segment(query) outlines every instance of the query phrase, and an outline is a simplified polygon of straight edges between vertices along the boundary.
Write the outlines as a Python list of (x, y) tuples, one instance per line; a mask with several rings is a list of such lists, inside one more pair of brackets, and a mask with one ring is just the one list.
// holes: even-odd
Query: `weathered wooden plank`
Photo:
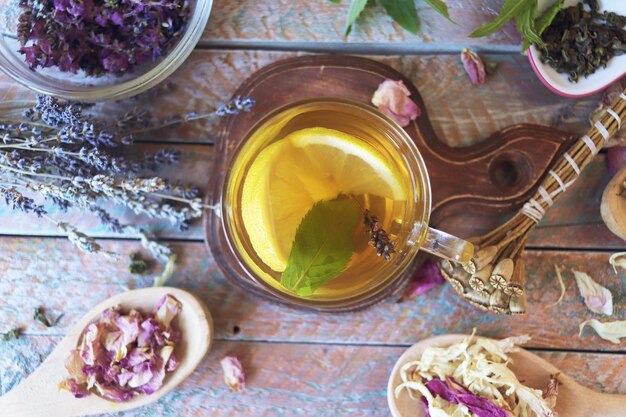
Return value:
[[(153, 405), (117, 416), (205, 416), (222, 417), (238, 415), (254, 415), (330, 417), (351, 415), (368, 416), (387, 416), (386, 387), (389, 372), (405, 347), (324, 345), (233, 342), (216, 341), (213, 350), (194, 373), (174, 391)], [(538, 354), (587, 387), (601, 392), (626, 393), (626, 355), (555, 352), (539, 352)], [(0, 346), (0, 392), (5, 393), (34, 370), (44, 359), (59, 340), (59, 336), (36, 336), (8, 343)], [(237, 395), (223, 383), (219, 360), (228, 353), (236, 353), (248, 371), (246, 391)]]
[(287, 0), (264, 0), (260, 1), (244, 0), (235, 2), (215, 1), (211, 17), (203, 36), (203, 42), (224, 42), (233, 43), (266, 42), (270, 44), (295, 43), (300, 47), (300, 43), (316, 43), (319, 48), (319, 43), (361, 43), (365, 42), (409, 47), (411, 51), (430, 44), (438, 46), (454, 46), (458, 48), (468, 45), (473, 45), (485, 48), (492, 46), (510, 46), (512, 50), (520, 44), (520, 38), (511, 25), (507, 25), (503, 31), (489, 37), (472, 39), (467, 37), (473, 30), (496, 15), (502, 4), (496, 0), (478, 0), (469, 2), (461, 0), (448, 0), (450, 15), (459, 24), (454, 24), (446, 20), (421, 1), (417, 2), (421, 24), (421, 33), (414, 35), (402, 29), (387, 16), (381, 7), (366, 10), (348, 38), (344, 39), (344, 24), (349, 2), (345, 1), (340, 5), (335, 5), (327, 0), (318, 0), (307, 2), (295, 2)]
[[(569, 269), (585, 271), (612, 291), (616, 303), (612, 320), (626, 319), (626, 275), (622, 270), (616, 276), (607, 261), (611, 253), (589, 252), (529, 251), (525, 260), (530, 305), (526, 316), (505, 317), (479, 311), (468, 305), (447, 286), (437, 288), (417, 299), (398, 304), (390, 301), (361, 312), (335, 315), (299, 312), (245, 295), (225, 282), (211, 256), (201, 243), (176, 243), (172, 245), (180, 256), (178, 269), (169, 284), (190, 290), (204, 300), (214, 315), (217, 338), (239, 340), (375, 344), (410, 344), (429, 335), (449, 332), (466, 333), (476, 327), (481, 333), (499, 338), (511, 334), (528, 333), (533, 336), (532, 347), (618, 351), (624, 348), (609, 343), (586, 331), (583, 337), (578, 337), (578, 323), (595, 315), (586, 310)], [(150, 285), (151, 277), (129, 275), (126, 264), (81, 253), (63, 239), (1, 238), (0, 243), (0, 269), (3, 273), (0, 283), (0, 314), (1, 332), (20, 325), (29, 334), (59, 335), (65, 332), (89, 308), (113, 294), (132, 288)], [(32, 321), (32, 312), (38, 306), (45, 306), (51, 311), (66, 314), (57, 328), (47, 329)], [(560, 296), (553, 265), (558, 263), (563, 269), (567, 292), (563, 303), (554, 307), (547, 307)], [(139, 244), (125, 241), (106, 241), (104, 246), (125, 256), (139, 249)], [(241, 332), (233, 331), (237, 325)]]
[[(498, 68), (482, 88), (475, 88), (469, 81), (462, 68), (458, 54), (442, 55), (398, 56), (379, 56), (373, 57), (395, 68), (410, 78), (418, 88), (424, 100), (435, 131), (441, 140), (453, 146), (464, 146), (479, 142), (499, 130), (516, 123), (534, 123), (557, 127), (576, 133), (583, 133), (586, 129), (588, 115), (596, 105), (598, 97), (594, 96), (576, 101), (560, 97), (547, 90), (534, 75), (526, 57), (519, 55), (494, 55), (486, 57), (499, 63)], [(151, 92), (147, 97), (132, 99), (124, 103), (115, 103), (106, 107), (107, 112), (114, 113), (138, 105), (142, 105), (161, 115), (194, 111), (201, 114), (212, 111), (218, 104), (228, 99), (241, 82), (259, 68), (277, 60), (293, 56), (293, 53), (262, 51), (218, 51), (196, 50), (189, 59), (167, 82), (170, 88), (156, 97)], [(175, 129), (169, 129), (141, 138), (145, 140), (212, 142), (216, 120), (206, 120)], [(11, 97), (33, 97), (22, 88), (17, 87), (5, 77), (0, 77), (0, 99)], [(260, 102), (264, 97), (253, 97)]]

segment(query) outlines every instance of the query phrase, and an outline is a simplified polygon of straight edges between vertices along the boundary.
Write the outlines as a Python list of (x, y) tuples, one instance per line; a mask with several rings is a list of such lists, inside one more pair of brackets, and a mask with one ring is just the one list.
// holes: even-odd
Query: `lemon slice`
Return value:
[(243, 185), (241, 206), (244, 225), (254, 249), (263, 262), (273, 270), (279, 272), (285, 269), (297, 228), (304, 216), (317, 201), (333, 199), (341, 194), (354, 195), (369, 194), (401, 201), (406, 199), (406, 188), (400, 175), (378, 150), (358, 138), (336, 130), (316, 127), (297, 131), (272, 144), (260, 152), (250, 167)]

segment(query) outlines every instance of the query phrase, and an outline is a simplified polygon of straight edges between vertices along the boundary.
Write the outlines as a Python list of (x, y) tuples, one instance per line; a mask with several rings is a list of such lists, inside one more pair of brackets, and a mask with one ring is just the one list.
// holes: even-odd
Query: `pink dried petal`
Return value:
[(138, 347), (146, 347), (150, 345), (150, 341), (154, 333), (159, 329), (159, 324), (154, 318), (150, 318), (145, 320), (141, 323), (138, 338)]
[(87, 375), (83, 371), (83, 367), (86, 365), (78, 350), (74, 349), (70, 353), (65, 362), (65, 366), (71, 378), (72, 378), (79, 384), (84, 384), (87, 380)]
[(436, 262), (435, 262), (427, 258), (420, 267), (413, 277), (407, 288), (398, 302), (402, 302), (416, 297), (426, 292), (435, 287), (445, 283), (445, 280), (442, 275)]
[(106, 399), (117, 402), (125, 402), (133, 398), (133, 392), (120, 389), (115, 387), (111, 385), (107, 385), (99, 383), (96, 383), (95, 386), (101, 396)]
[(607, 152), (606, 163), (607, 161), (607, 168), (610, 174), (614, 175), (623, 168), (626, 164), (626, 147), (620, 147), (616, 146), (608, 149)]
[(472, 51), (467, 48), (464, 48), (461, 54), (461, 58), (464, 68), (470, 79), (473, 85), (480, 86), (484, 84), (485, 80), (485, 68), (484, 64), (482, 60), (476, 53)]
[(162, 297), (155, 308), (154, 317), (164, 330), (169, 328), (172, 321), (176, 315), (178, 315), (182, 307), (181, 303), (169, 294)]
[(59, 386), (60, 389), (64, 389), (71, 392), (75, 398), (81, 398), (85, 397), (90, 394), (85, 384), (77, 382), (74, 378), (68, 378), (60, 383)]
[(103, 355), (103, 351), (101, 342), (104, 326), (100, 324), (92, 323), (84, 331), (81, 345), (79, 349), (80, 354), (86, 365), (95, 365)]
[(154, 369), (154, 365), (149, 362), (144, 362), (137, 365), (132, 368), (132, 376), (127, 383), (129, 387), (134, 388), (139, 387), (146, 384), (151, 381), (157, 372), (158, 371)]
[(458, 383), (452, 378), (448, 378), (446, 382), (436, 377), (431, 380), (426, 382), (426, 386), (431, 393), (435, 396), (439, 396), (450, 403), (465, 405), (472, 413), (478, 417), (508, 417), (509, 415), (505, 410), (497, 406), (488, 399), (473, 393), (463, 386)]
[(173, 346), (164, 346), (161, 350), (153, 365), (152, 369), (153, 377), (145, 384), (137, 388), (145, 394), (149, 395), (155, 392), (162, 386), (165, 375), (165, 367), (174, 350)]
[(573, 271), (581, 295), (584, 299), (586, 306), (593, 312), (599, 314), (612, 315), (613, 310), (612, 293), (606, 288), (594, 281), (588, 274), (577, 271)]
[(224, 374), (224, 380), (229, 387), (236, 392), (240, 392), (244, 390), (245, 386), (245, 372), (241, 363), (235, 355), (228, 355), (222, 359), (220, 363)]
[(408, 126), (411, 121), (416, 119), (421, 113), (421, 111), (415, 102), (410, 99), (411, 94), (402, 81), (386, 80), (379, 85), (372, 98), (371, 102), (385, 114), (397, 122), (400, 126), (404, 127)]
[(172, 354), (169, 359), (166, 366), (166, 371), (171, 372), (172, 372), (177, 369), (180, 363), (180, 362), (176, 356)]

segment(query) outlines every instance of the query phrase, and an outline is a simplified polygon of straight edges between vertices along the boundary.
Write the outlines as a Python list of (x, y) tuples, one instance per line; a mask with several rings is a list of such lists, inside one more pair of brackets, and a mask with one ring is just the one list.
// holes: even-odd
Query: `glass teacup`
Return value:
[[(410, 275), (416, 254), (421, 250), (462, 263), (471, 260), (474, 246), (465, 241), (427, 226), (431, 210), (431, 187), (424, 161), (410, 136), (393, 121), (370, 106), (348, 100), (322, 97), (293, 103), (272, 112), (256, 123), (235, 149), (225, 174), (219, 199), (213, 198), (211, 202), (219, 208), (219, 218), (211, 229), (217, 232), (218, 241), (209, 243), (218, 263), (228, 278), (258, 294), (293, 305), (321, 310), (340, 311), (361, 308), (375, 303), (399, 290)], [(281, 277), (289, 249), (279, 250), (276, 235), (291, 245), (297, 224), (291, 218), (278, 213), (290, 213), (291, 207), (304, 208), (313, 201), (326, 198), (353, 198), (363, 210), (363, 218), (355, 230), (353, 254), (347, 267), (335, 278), (305, 296), (281, 284)], [(394, 244), (386, 261), (387, 252), (368, 246), (368, 237), (376, 227), (385, 229)], [(344, 161), (343, 178), (331, 178), (323, 168), (332, 163), (328, 161)], [(295, 137), (302, 138), (309, 148), (299, 148), (291, 153), (287, 152), (285, 143)], [(373, 176), (366, 168), (351, 173), (352, 167), (363, 167), (365, 159), (381, 177)], [(271, 184), (282, 182), (282, 188)], [(372, 218), (379, 224), (372, 226)]]

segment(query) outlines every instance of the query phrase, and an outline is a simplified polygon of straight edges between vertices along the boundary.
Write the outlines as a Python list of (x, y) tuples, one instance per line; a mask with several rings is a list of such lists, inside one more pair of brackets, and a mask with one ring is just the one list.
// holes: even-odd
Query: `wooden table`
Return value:
[[(529, 294), (529, 314), (519, 317), (503, 317), (475, 310), (455, 295), (447, 284), (404, 304), (386, 303), (356, 314), (326, 315), (298, 312), (252, 298), (228, 286), (205, 247), (200, 223), (183, 234), (161, 223), (154, 224), (179, 254), (179, 268), (169, 284), (193, 291), (207, 303), (215, 319), (215, 344), (212, 352), (188, 381), (153, 406), (125, 414), (135, 416), (387, 416), (386, 382), (393, 363), (406, 347), (431, 334), (470, 333), (475, 326), (480, 334), (495, 337), (524, 333), (534, 336), (529, 347), (587, 386), (598, 391), (626, 394), (626, 344), (613, 345), (587, 331), (579, 338), (578, 323), (594, 316), (585, 308), (571, 273), (565, 272), (566, 296), (561, 305), (548, 307), (560, 294), (552, 264), (587, 272), (614, 293), (615, 311), (613, 319), (626, 319), (626, 274), (614, 274), (607, 261), (612, 252), (624, 249), (624, 242), (612, 235), (601, 222), (599, 207), (601, 193), (609, 178), (602, 153), (551, 211), (531, 237), (525, 259)], [(464, 34), (497, 12), (502, 0), (448, 0), (453, 18), (463, 23), (456, 27), (441, 18), (419, 1), (422, 32), (415, 36), (401, 30), (377, 9), (368, 11), (346, 41), (341, 36), (347, 4), (336, 6), (325, 0), (303, 2), (286, 0), (216, 0), (210, 22), (197, 49), (168, 82), (171, 88), (156, 98), (142, 98), (129, 104), (144, 105), (161, 114), (208, 111), (222, 101), (252, 72), (276, 60), (312, 51), (366, 55), (391, 65), (412, 79), (421, 92), (437, 134), (452, 146), (476, 144), (496, 131), (514, 123), (528, 122), (554, 126), (580, 135), (586, 128), (588, 115), (597, 104), (599, 96), (578, 100), (560, 98), (544, 88), (534, 75), (525, 57), (519, 54), (520, 42), (512, 27), (486, 39), (467, 39)], [(99, 301), (127, 289), (150, 285), (150, 278), (128, 274), (127, 265), (80, 253), (49, 224), (13, 212), (3, 205), (0, 209), (0, 332), (22, 325), (26, 333), (20, 340), (0, 343), (0, 392), (4, 393), (34, 370), (81, 315)], [(162, 173), (205, 186), (213, 160), (214, 123), (203, 122), (144, 137), (136, 147), (138, 153), (167, 145), (181, 150), (183, 163)], [(101, 238), (105, 247), (130, 255), (141, 247), (131, 236), (111, 235), (89, 215), (53, 213), (58, 218), (69, 218), (84, 231)], [(458, 53), (467, 45), (500, 65), (482, 88), (473, 88), (462, 69)], [(247, 389), (241, 394), (232, 393), (223, 381), (219, 361), (227, 352), (239, 355), (248, 372)], [(48, 330), (32, 319), (33, 310), (39, 306), (64, 315), (58, 325)], [(3, 76), (0, 80), (0, 99), (33, 95)], [(134, 216), (119, 210), (113, 213), (129, 220)]]

